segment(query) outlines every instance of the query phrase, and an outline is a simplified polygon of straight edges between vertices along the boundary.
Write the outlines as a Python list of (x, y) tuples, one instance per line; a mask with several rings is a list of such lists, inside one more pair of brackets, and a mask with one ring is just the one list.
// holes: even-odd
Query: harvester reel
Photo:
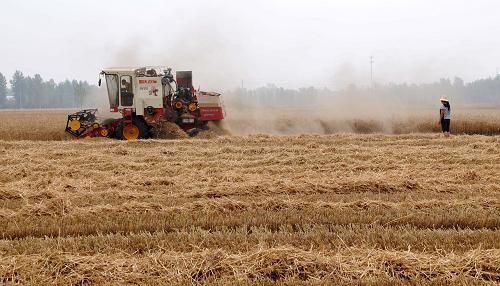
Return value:
[(97, 111), (97, 109), (88, 109), (80, 111), (75, 113), (68, 115), (66, 131), (76, 137), (78, 137), (84, 133), (89, 127), (96, 123), (96, 118), (95, 114)]
[(72, 119), (71, 121), (70, 119), (68, 126), (69, 124), (70, 129), (75, 132), (76, 132), (81, 128), (81, 124), (79, 120), (77, 119)]

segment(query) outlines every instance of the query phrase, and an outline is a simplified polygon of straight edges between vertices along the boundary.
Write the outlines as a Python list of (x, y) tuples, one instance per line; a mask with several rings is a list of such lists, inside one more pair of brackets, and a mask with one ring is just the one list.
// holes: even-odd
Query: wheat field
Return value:
[[(440, 129), (435, 111), (423, 110), (419, 113), (410, 113), (403, 116), (378, 116), (373, 118), (367, 117), (362, 118), (338, 117), (334, 114), (326, 117), (327, 111), (295, 110), (295, 109), (278, 112), (270, 109), (264, 110), (246, 109), (229, 112), (228, 117), (223, 124), (224, 134), (241, 135), (263, 134), (284, 135), (353, 133), (360, 134), (388, 134), (439, 133)], [(68, 114), (77, 110), (23, 110), (21, 111), (0, 111), (0, 140), (11, 141), (23, 140), (46, 141), (55, 141), (72, 140), (71, 136), (64, 132)], [(458, 109), (452, 120), (451, 129), (452, 134), (463, 135), (500, 135), (500, 109)], [(116, 117), (118, 115), (103, 112), (97, 114), (100, 120)], [(173, 137), (185, 138), (185, 135)]]
[(59, 132), (65, 125), (64, 111), (56, 111), (35, 120), (23, 112), (17, 115), (47, 129), (37, 133), (23, 125), (13, 129), (14, 120), (0, 112), (0, 278), (0, 284), (113, 285), (121, 284), (238, 285), (322, 285), (333, 284), (356, 285), (497, 285), (500, 281), (500, 136), (458, 135), (446, 139), (437, 134), (354, 134), (250, 135), (202, 136), (196, 139), (124, 141), (97, 139), (72, 141)]

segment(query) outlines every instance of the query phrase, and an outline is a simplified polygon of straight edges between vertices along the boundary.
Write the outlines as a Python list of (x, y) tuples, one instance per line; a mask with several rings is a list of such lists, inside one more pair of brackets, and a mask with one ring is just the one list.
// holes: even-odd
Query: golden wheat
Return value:
[[(415, 115), (402, 117), (378, 118), (360, 118), (354, 119), (349, 117), (343, 118), (323, 116), (327, 112), (322, 112), (320, 116), (311, 111), (298, 110), (278, 113), (270, 111), (264, 112), (261, 116), (251, 115), (252, 110), (247, 110), (243, 112), (230, 112), (226, 121), (218, 126), (211, 124), (211, 131), (201, 133), (198, 138), (209, 139), (222, 135), (276, 134), (281, 135), (295, 135), (307, 133), (322, 134), (349, 133), (371, 134), (375, 133), (394, 134), (427, 133), (440, 133), (440, 127), (434, 112), (422, 111), (420, 115)], [(66, 124), (67, 114), (74, 112), (70, 110), (25, 110), (21, 111), (0, 111), (0, 140), (35, 140), (39, 141), (72, 140), (71, 136), (64, 132)], [(500, 110), (477, 110), (462, 110), (453, 118), (451, 126), (452, 134), (500, 135)], [(186, 134), (168, 124), (159, 128), (160, 132), (156, 132), (154, 138), (161, 139), (178, 139), (187, 138)], [(113, 116), (105, 113), (98, 113), (101, 120)]]
[(383, 135), (357, 135), (353, 134), (285, 136), (263, 135), (241, 136), (218, 136), (211, 134), (197, 140), (150, 140), (130, 142), (101, 139), (74, 141), (0, 141), (0, 279), (2, 283), (45, 284), (251, 284), (406, 284), (496, 284), (500, 279), (500, 136), (456, 136), (446, 139), (437, 134)]

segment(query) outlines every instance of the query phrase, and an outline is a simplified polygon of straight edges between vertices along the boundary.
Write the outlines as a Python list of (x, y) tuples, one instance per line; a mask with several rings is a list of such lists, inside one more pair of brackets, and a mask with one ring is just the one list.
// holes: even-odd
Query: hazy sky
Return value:
[(178, 70), (193, 70), (196, 86), (200, 85), (206, 89), (226, 89), (241, 85), (241, 79), (247, 88), (271, 83), (290, 88), (309, 86), (340, 88), (351, 82), (368, 84), (370, 72), (369, 55), (375, 56), (374, 72), (376, 82), (424, 82), (446, 77), (461, 76), (467, 81), (494, 75), (500, 64), (500, 1), (496, 0), (324, 0), (201, 1), (192, 0), (172, 1), (37, 0), (0, 0), (0, 71), (9, 78), (16, 68), (28, 74), (40, 73), (44, 78), (59, 80), (74, 78), (96, 82), (100, 69), (110, 66), (149, 65), (166, 65)]

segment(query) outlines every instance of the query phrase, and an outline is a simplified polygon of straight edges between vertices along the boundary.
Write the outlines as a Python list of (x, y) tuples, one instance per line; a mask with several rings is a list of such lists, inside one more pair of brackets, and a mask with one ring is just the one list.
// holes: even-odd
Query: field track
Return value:
[(500, 282), (500, 136), (455, 136), (447, 140), (436, 134), (402, 135), (339, 135), (272, 136), (268, 135), (230, 136), (209, 139), (155, 140), (124, 142), (101, 139), (78, 141), (0, 141), (0, 283), (14, 282), (41, 284), (104, 284), (109, 283), (170, 284), (203, 283), (244, 285), (253, 283), (270, 284), (274, 282), (306, 284), (336, 283), (351, 284), (494, 284)]

